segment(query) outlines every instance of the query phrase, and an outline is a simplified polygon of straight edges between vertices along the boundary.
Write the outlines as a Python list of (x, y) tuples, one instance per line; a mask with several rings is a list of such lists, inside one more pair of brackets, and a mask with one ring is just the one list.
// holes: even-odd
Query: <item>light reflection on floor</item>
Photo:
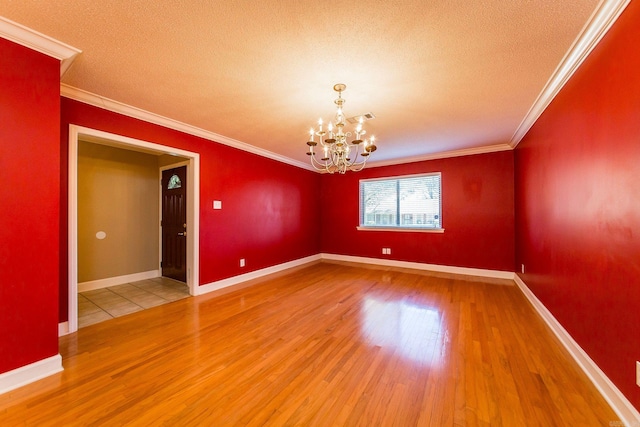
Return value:
[(413, 361), (432, 366), (438, 366), (443, 350), (443, 339), (442, 320), (439, 312), (432, 308), (402, 301), (383, 301), (370, 297), (366, 297), (362, 304), (361, 312), (362, 316), (362, 333), (371, 344), (396, 351), (400, 355)]

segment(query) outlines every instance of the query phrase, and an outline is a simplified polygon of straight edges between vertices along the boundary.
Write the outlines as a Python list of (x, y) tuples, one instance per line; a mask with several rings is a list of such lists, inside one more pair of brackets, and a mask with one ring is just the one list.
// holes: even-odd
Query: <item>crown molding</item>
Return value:
[[(66, 84), (61, 83), (61, 96), (100, 108), (134, 118), (216, 142), (307, 170), (318, 172), (309, 164), (286, 157), (216, 133), (212, 132), (122, 103)], [(451, 151), (415, 157), (368, 163), (368, 167), (374, 167), (416, 162), (420, 161), (487, 153), (513, 149), (508, 143), (488, 146)]]
[(60, 71), (61, 78), (71, 65), (76, 56), (80, 54), (82, 51), (22, 25), (0, 16), (0, 37), (4, 38), (13, 42), (57, 59), (61, 61)]
[(571, 47), (550, 78), (512, 137), (509, 143), (513, 148), (517, 146), (540, 116), (575, 72), (612, 26), (631, 0), (603, 0), (592, 15), (580, 34)]
[(61, 83), (61, 96), (117, 113), (192, 135), (235, 148), (297, 167), (309, 170), (313, 170), (310, 165), (234, 139), (215, 133), (172, 119), (153, 113), (80, 89)]
[(514, 148), (510, 145), (506, 143), (479, 147), (455, 150), (437, 153), (421, 156), (416, 156), (408, 158), (392, 159), (394, 160), (371, 162), (373, 163), (367, 163), (367, 167), (378, 167), (394, 165), (411, 163), (423, 161), (442, 159), (447, 158), (490, 153), (495, 152), (512, 150)]

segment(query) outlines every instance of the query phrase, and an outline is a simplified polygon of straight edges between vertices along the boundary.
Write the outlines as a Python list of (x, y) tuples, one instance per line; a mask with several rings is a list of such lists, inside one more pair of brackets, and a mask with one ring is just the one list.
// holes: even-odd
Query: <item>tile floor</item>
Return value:
[(78, 324), (80, 328), (106, 320), (128, 314), (148, 308), (172, 302), (189, 296), (188, 288), (185, 283), (162, 277), (130, 283), (100, 289), (82, 292), (78, 294)]

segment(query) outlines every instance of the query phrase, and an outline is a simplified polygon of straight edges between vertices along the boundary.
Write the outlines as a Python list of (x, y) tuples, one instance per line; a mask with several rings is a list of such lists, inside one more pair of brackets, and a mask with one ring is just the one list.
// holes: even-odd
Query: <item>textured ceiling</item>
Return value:
[(366, 123), (367, 132), (376, 136), (379, 148), (372, 161), (389, 161), (450, 151), (508, 143), (600, 1), (596, 0), (370, 1), (196, 1), (76, 0), (72, 1), (4, 0), (0, 3), (0, 15), (83, 51), (62, 78), (62, 83), (276, 153), (294, 160), (307, 162), (306, 149), (307, 131), (320, 116), (329, 120), (335, 111), (333, 84), (346, 83), (346, 117), (373, 112), (377, 118)]

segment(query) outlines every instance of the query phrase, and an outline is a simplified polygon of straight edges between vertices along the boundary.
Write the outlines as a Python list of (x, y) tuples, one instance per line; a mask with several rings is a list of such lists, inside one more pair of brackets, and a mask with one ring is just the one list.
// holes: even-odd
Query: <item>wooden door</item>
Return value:
[(186, 196), (187, 192), (186, 165), (176, 168), (162, 171), (162, 216), (161, 220), (162, 234), (162, 276), (172, 278), (186, 283), (186, 241), (187, 237), (186, 210)]

